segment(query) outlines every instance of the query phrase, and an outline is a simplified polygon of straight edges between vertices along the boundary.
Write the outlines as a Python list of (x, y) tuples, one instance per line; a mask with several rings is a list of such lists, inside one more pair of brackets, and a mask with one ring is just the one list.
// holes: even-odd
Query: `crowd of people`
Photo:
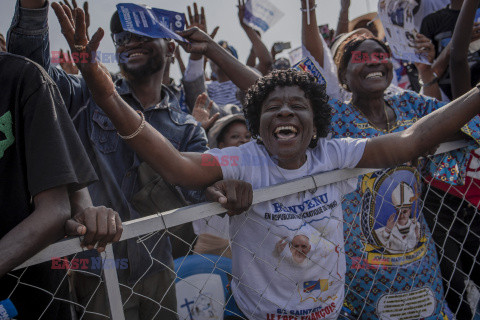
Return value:
[[(279, 39), (269, 51), (258, 30), (244, 22), (246, 1), (238, 0), (238, 22), (253, 46), (244, 64), (233, 45), (236, 39), (214, 40), (218, 27), (208, 33), (205, 9), (195, 3), (187, 8), (187, 29), (178, 33), (189, 42), (175, 42), (167, 38), (154, 38), (125, 31), (117, 10), (110, 18), (110, 31), (118, 55), (120, 72), (115, 75), (96, 59), (72, 61), (72, 56), (96, 53), (106, 32), (100, 28), (91, 35), (87, 1), (81, 10), (76, 2), (50, 3), (45, 0), (17, 0), (15, 14), (6, 38), (0, 38), (0, 82), (6, 91), (0, 99), (0, 165), (3, 214), (0, 220), (0, 301), (9, 298), (19, 311), (18, 319), (103, 319), (111, 315), (101, 268), (95, 268), (92, 263), (111, 241), (115, 257), (129, 264), (117, 270), (125, 319), (178, 319), (174, 259), (191, 254), (212, 254), (232, 259), (230, 290), (237, 309), (227, 319), (480, 319), (480, 213), (480, 123), (479, 50), (480, 27), (476, 21), (480, 0), (417, 0), (411, 16), (418, 31), (413, 40), (415, 51), (429, 63), (413, 63), (394, 58), (381, 22), (375, 13), (349, 19), (350, 0), (342, 0), (336, 30), (330, 30), (317, 20), (317, 0), (300, 0), (302, 57), (311, 60), (323, 79), (293, 66), (298, 63), (280, 55), (289, 39)], [(143, 237), (120, 241), (123, 222), (207, 200), (218, 202), (229, 212)], [(385, 168), (369, 174), (253, 205), (253, 190), (328, 171), (346, 168)], [(42, 248), (66, 236), (83, 236), (85, 251), (75, 256), (89, 262), (82, 271), (52, 269), (50, 262), (12, 271)], [(47, 17), (51, 6), (55, 12), (70, 50), (60, 51), (60, 65), (52, 64)], [(435, 156), (436, 147), (445, 141), (466, 139), (467, 147)], [(170, 69), (177, 63), (183, 76), (180, 84), (170, 77)], [(180, 49), (190, 54), (186, 66), (181, 57)]]

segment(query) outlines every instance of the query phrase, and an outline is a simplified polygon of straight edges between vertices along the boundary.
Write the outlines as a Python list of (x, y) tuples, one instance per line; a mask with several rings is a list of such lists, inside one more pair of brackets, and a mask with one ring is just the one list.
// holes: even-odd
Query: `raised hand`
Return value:
[(77, 66), (87, 83), (91, 93), (96, 101), (109, 98), (116, 92), (112, 80), (108, 71), (101, 67), (97, 60), (92, 59), (94, 52), (96, 52), (104, 35), (103, 29), (99, 28), (89, 41), (86, 32), (86, 28), (85, 15), (83, 10), (79, 8), (74, 9), (73, 14), (67, 5), (61, 5), (58, 3), (52, 3), (52, 7), (60, 23), (63, 34), (71, 50), (72, 54), (77, 54), (80, 58)]
[(415, 232), (417, 240), (417, 242), (420, 238), (420, 227), (418, 223), (416, 221), (416, 217), (414, 220), (414, 224), (416, 225), (415, 228)]
[(341, 8), (344, 10), (348, 10), (351, 4), (351, 0), (341, 0)]
[(394, 226), (395, 226), (396, 219), (396, 215), (394, 212), (389, 218), (386, 225), (386, 229), (385, 229), (389, 234), (392, 231)]
[(62, 49), (60, 49), (59, 63), (62, 69), (68, 74), (79, 74), (79, 71), (77, 67), (74, 63), (69, 50), (67, 50), (67, 55), (66, 57)]
[(228, 210), (227, 214), (231, 216), (240, 214), (248, 210), (252, 203), (253, 199), (253, 192), (251, 184), (240, 180), (221, 180), (206, 189), (206, 199), (210, 201), (219, 202), (224, 208)]
[[(89, 39), (88, 28), (90, 27), (90, 23), (89, 6), (87, 1), (86, 0), (83, 4), (83, 8), (85, 15), (85, 21), (86, 27), (87, 39)], [(72, 0), (73, 7), (68, 0), (66, 0), (62, 1), (64, 2), (60, 1), (60, 4), (65, 5), (69, 8), (72, 13), (78, 6), (76, 0)]]
[(176, 32), (181, 36), (191, 42), (190, 43), (180, 42), (179, 41), (179, 45), (188, 53), (192, 53), (205, 54), (208, 48), (209, 43), (213, 42), (213, 39), (207, 34), (201, 30), (197, 27), (193, 27), (184, 31)]
[[(197, 3), (193, 2), (193, 14), (192, 16), (192, 11), (190, 6), (187, 6), (188, 18), (187, 24), (186, 27), (188, 29), (195, 27), (197, 27), (204, 32), (208, 34), (207, 27), (205, 12), (204, 7), (201, 7), (200, 14), (199, 13)], [(213, 40), (214, 39), (219, 29), (219, 26), (216, 26), (210, 36)]]
[(421, 63), (415, 63), (416, 66), (420, 73), (430, 69), (436, 55), (435, 48), (431, 40), (425, 36), (421, 34), (417, 34), (415, 38), (415, 47), (417, 54), (420, 54), (421, 56), (426, 57), (430, 64), (430, 65)]
[[(337, 36), (343, 33), (348, 33), (349, 29), (348, 27), (349, 21), (349, 16), (350, 0), (341, 0), (341, 8), (339, 13), (337, 27), (335, 32), (335, 36)], [(312, 6), (312, 4), (310, 4), (310, 9)], [(313, 2), (313, 6), (315, 5)], [(312, 0), (307, 0), (310, 1)], [(303, 8), (303, 3), (302, 5)]]
[(184, 31), (176, 32), (181, 36), (191, 42), (189, 43), (179, 42), (179, 45), (188, 53), (195, 53), (204, 54), (207, 58), (211, 60), (224, 71), (234, 84), (242, 90), (246, 90), (259, 78), (259, 74), (246, 66), (240, 62), (227, 51), (219, 45), (207, 34), (202, 31), (197, 27), (195, 27)]
[(85, 1), (83, 5), (83, 9), (85, 14), (85, 20), (86, 28), (87, 38), (90, 39), (89, 36), (88, 29), (90, 26), (90, 21), (89, 6), (87, 1)]
[(427, 58), (430, 63), (433, 63), (436, 54), (434, 45), (433, 44), (431, 40), (422, 34), (418, 33), (415, 38), (415, 44), (416, 52), (421, 54)]
[(65, 5), (72, 11), (76, 8), (78, 7), (76, 1), (74, 0), (72, 0), (73, 6), (72, 6), (68, 0), (63, 0), (65, 1), (60, 1), (61, 6), (62, 5)]
[(202, 127), (207, 130), (217, 121), (220, 115), (218, 112), (210, 117), (213, 105), (213, 101), (209, 100), (206, 93), (201, 93), (197, 98), (192, 112), (192, 116), (194, 117), (197, 122), (201, 123)]
[(237, 4), (238, 12), (238, 16), (240, 24), (244, 29), (248, 27), (243, 21), (244, 20), (245, 12), (245, 0), (238, 0), (238, 6)]
[(288, 243), (287, 236), (283, 237), (277, 242), (275, 246), (275, 250), (278, 255), (283, 251)]

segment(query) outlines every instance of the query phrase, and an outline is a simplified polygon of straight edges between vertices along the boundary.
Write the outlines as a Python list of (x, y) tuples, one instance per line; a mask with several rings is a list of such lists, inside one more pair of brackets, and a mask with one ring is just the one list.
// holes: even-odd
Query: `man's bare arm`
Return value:
[(0, 239), (0, 270), (0, 277), (25, 261), (39, 251), (50, 244), (60, 239), (64, 236), (64, 226), (66, 221), (70, 216), (70, 205), (67, 190), (65, 186), (61, 186), (41, 192), (34, 197), (35, 210), (25, 219)]

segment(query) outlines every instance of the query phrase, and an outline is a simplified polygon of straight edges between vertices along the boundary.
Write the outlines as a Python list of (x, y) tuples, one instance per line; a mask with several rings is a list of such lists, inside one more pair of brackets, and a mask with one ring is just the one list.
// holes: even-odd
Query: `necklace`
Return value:
[(383, 109), (387, 124), (387, 125), (386, 129), (381, 128), (376, 125), (377, 124), (372, 123), (362, 110), (353, 104), (352, 99), (350, 99), (349, 104), (359, 111), (359, 112), (367, 121), (373, 128), (384, 133), (389, 133), (391, 129), (392, 131), (394, 128), (393, 126), (391, 127), (389, 119), (387, 112), (387, 105), (389, 103), (384, 100), (384, 107)]
[(390, 125), (389, 120), (386, 109), (387, 109), (386, 104), (384, 101), (384, 111), (387, 123), (387, 130), (385, 131), (389, 132), (390, 130)]

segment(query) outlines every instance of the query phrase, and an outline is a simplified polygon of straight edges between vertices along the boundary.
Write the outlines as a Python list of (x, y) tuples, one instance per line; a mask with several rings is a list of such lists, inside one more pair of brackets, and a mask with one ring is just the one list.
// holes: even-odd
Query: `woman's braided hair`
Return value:
[(288, 87), (297, 86), (304, 91), (306, 98), (310, 101), (313, 112), (313, 121), (317, 131), (317, 138), (312, 140), (309, 146), (312, 148), (316, 146), (319, 137), (326, 137), (329, 132), (331, 119), (331, 108), (328, 102), (329, 98), (326, 92), (326, 86), (323, 84), (319, 84), (311, 74), (304, 72), (291, 69), (286, 70), (276, 70), (259, 79), (249, 88), (244, 101), (244, 113), (251, 133), (253, 138), (257, 139), (259, 136), (260, 119), (262, 111), (262, 107), (269, 94), (279, 87)]

